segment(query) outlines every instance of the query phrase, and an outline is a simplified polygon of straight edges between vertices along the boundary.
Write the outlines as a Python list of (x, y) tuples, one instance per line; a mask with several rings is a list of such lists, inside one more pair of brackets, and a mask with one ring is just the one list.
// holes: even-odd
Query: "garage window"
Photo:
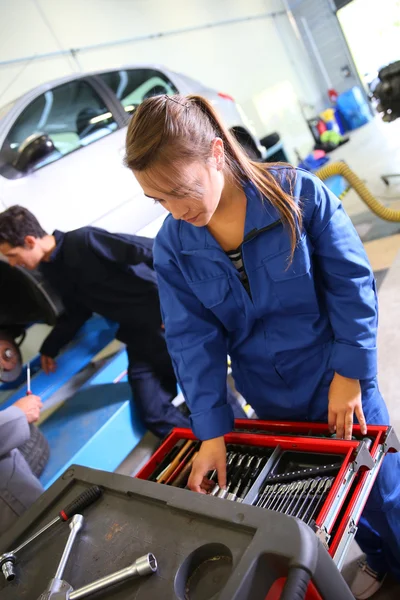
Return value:
[(33, 134), (48, 134), (54, 145), (56, 151), (34, 167), (38, 168), (54, 161), (80, 148), (88, 145), (108, 135), (117, 129), (117, 125), (112, 114), (108, 109), (100, 97), (88, 83), (78, 80), (49, 90), (34, 100), (19, 116), (12, 127), (3, 146), (2, 150), (14, 156), (23, 142)]
[(99, 75), (104, 82), (110, 87), (122, 104), (126, 113), (130, 114), (146, 99), (152, 96), (165, 94), (172, 95), (179, 92), (169, 79), (162, 72), (152, 69), (129, 69), (127, 70), (113, 71), (105, 73)]

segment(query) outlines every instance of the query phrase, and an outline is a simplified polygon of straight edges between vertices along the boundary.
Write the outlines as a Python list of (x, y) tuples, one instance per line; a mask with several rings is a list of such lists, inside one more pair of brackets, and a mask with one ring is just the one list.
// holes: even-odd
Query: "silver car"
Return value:
[(131, 114), (144, 99), (157, 94), (196, 93), (209, 99), (220, 113), (230, 129), (251, 156), (262, 160), (266, 158), (266, 151), (257, 138), (251, 124), (232, 97), (209, 88), (190, 78), (157, 65), (137, 65), (105, 71), (71, 76), (41, 85), (0, 109), (0, 211), (14, 204), (23, 205), (33, 212), (48, 232), (58, 228), (69, 230), (90, 224), (112, 230), (154, 236), (163, 219), (163, 208), (144, 198), (137, 182), (122, 163), (127, 125)]

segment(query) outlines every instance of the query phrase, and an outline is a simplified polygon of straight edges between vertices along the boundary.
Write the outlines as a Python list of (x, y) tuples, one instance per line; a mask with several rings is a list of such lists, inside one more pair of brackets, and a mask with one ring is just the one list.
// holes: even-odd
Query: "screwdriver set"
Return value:
[[(359, 425), (354, 427), (352, 440), (340, 440), (331, 435), (326, 424), (268, 422), (256, 420), (236, 420), (234, 432), (225, 436), (227, 455), (227, 484), (225, 489), (219, 489), (217, 471), (207, 473), (209, 495), (218, 498), (269, 510), (299, 519), (312, 529), (327, 548), (338, 567), (342, 566), (347, 550), (357, 530), (357, 524), (386, 453), (400, 450), (399, 442), (392, 428), (385, 426), (369, 426), (367, 437), (361, 435)], [(200, 444), (189, 429), (174, 429), (150, 460), (136, 477), (160, 483), (185, 488), (189, 477), (192, 463), (200, 448)]]

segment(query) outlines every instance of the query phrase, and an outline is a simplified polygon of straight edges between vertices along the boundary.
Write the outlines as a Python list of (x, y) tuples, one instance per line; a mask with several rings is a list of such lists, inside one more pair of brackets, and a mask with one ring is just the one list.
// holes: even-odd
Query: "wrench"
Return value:
[(263, 502), (262, 507), (265, 508), (269, 509), (271, 505), (275, 500), (279, 491), (282, 486), (282, 484), (275, 484), (273, 487), (272, 494), (268, 495), (267, 499)]
[(7, 581), (12, 581), (15, 577), (15, 564), (17, 560), (17, 556), (22, 550), (55, 525), (60, 522), (66, 521), (89, 506), (99, 498), (103, 492), (101, 488), (97, 486), (93, 486), (86, 490), (72, 501), (69, 505), (59, 512), (59, 515), (13, 550), (0, 556), (0, 566), (4, 576)]
[(279, 506), (276, 510), (280, 512), (284, 512), (284, 510), (290, 503), (292, 499), (294, 491), (295, 491), (297, 484), (297, 482), (292, 482), (289, 486), (288, 491), (284, 500)]
[(284, 514), (290, 514), (292, 508), (294, 503), (296, 502), (298, 492), (300, 494), (301, 494), (301, 490), (304, 482), (301, 480), (296, 482), (295, 489), (294, 487), (292, 498), (289, 504), (285, 507)]
[(70, 554), (78, 532), (81, 530), (84, 520), (82, 515), (76, 514), (72, 519), (69, 525), (71, 531), (69, 536), (67, 542), (54, 578), (50, 580), (49, 584), (45, 592), (41, 594), (38, 600), (49, 600), (57, 594), (61, 592), (66, 594), (70, 591), (72, 591), (72, 587), (66, 582), (62, 580), (63, 574)]
[[(334, 480), (334, 477), (329, 477), (324, 481), (324, 485), (323, 486), (321, 481), (321, 493), (320, 497), (317, 501), (317, 503), (315, 507), (312, 511), (307, 523), (309, 525), (314, 517), (314, 515), (318, 514), (318, 511), (325, 500), (326, 496), (332, 485)], [(320, 491), (318, 487), (317, 492)]]
[(264, 507), (264, 504), (277, 488), (279, 484), (273, 484), (265, 487), (263, 492), (259, 497), (256, 502), (256, 506)]
[(309, 480), (306, 480), (302, 482), (298, 489), (298, 496), (294, 505), (291, 509), (287, 514), (294, 516), (296, 510), (298, 506), (301, 501), (301, 499), (308, 488), (309, 484)]
[(87, 585), (72, 592), (67, 595), (65, 600), (79, 600), (97, 592), (105, 589), (111, 586), (126, 580), (136, 578), (143, 576), (149, 575), (157, 571), (157, 562), (155, 556), (151, 553), (137, 559), (134, 563), (126, 568), (109, 575)]
[(270, 505), (268, 507), (269, 510), (276, 510), (276, 506), (280, 503), (282, 497), (286, 490), (287, 486), (287, 484), (282, 484), (278, 490)]
[(313, 493), (318, 487), (321, 478), (318, 477), (311, 481), (311, 484), (299, 509), (298, 509), (296, 514), (294, 516), (300, 519), (304, 518), (305, 514), (302, 514), (303, 509), (305, 508), (305, 513), (308, 512), (309, 507), (305, 506), (308, 499)]

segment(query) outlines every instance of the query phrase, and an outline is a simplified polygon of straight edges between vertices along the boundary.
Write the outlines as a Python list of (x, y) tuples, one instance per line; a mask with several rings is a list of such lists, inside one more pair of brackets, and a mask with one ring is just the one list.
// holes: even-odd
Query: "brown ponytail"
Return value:
[[(168, 166), (172, 177), (179, 170), (179, 166), (183, 161), (187, 162), (209, 158), (211, 145), (215, 137), (220, 137), (224, 144), (226, 168), (238, 183), (244, 179), (252, 182), (259, 192), (261, 198), (265, 197), (279, 212), (283, 222), (288, 229), (291, 241), (291, 258), (293, 255), (302, 225), (302, 216), (301, 209), (290, 194), (285, 192), (271, 171), (275, 165), (255, 162), (248, 157), (235, 138), (227, 128), (211, 104), (201, 96), (157, 96), (147, 99), (139, 106), (129, 124), (127, 135), (125, 164), (133, 171), (141, 171), (152, 169), (157, 165)], [(290, 189), (292, 189), (295, 172), (293, 168), (293, 175), (290, 175)]]

